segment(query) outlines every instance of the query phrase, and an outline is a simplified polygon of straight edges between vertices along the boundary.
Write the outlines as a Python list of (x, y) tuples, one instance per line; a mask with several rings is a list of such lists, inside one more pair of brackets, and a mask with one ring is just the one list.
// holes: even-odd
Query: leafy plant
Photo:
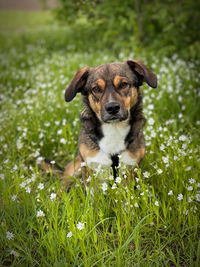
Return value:
[(56, 10), (57, 18), (72, 24), (76, 24), (75, 31), (81, 31), (84, 36), (83, 26), (86, 22), (90, 22), (89, 30), (93, 36), (93, 42), (97, 43), (100, 42), (102, 46), (112, 47), (118, 51), (122, 47), (131, 49), (133, 45), (139, 51), (142, 49), (153, 50), (163, 55), (172, 56), (175, 52), (186, 58), (199, 58), (200, 34), (198, 27), (200, 16), (200, 6), (199, 1), (191, 0), (183, 0), (179, 1), (167, 0), (126, 0), (122, 2), (119, 0), (104, 1), (106, 0), (89, 0), (83, 1), (77, 0), (73, 1), (67, 0), (58, 0), (60, 5)]

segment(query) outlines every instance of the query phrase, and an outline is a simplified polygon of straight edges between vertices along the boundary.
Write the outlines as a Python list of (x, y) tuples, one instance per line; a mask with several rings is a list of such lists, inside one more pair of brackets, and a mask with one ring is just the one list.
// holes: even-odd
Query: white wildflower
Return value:
[(178, 113), (178, 117), (180, 120), (183, 116), (183, 114), (181, 112), (179, 115)]
[(102, 184), (101, 190), (102, 189), (105, 194), (105, 192), (106, 190), (107, 192), (108, 186), (105, 182)]
[(151, 137), (154, 138), (156, 137), (156, 132), (154, 131), (151, 132)]
[(135, 177), (136, 184), (137, 182), (138, 184), (140, 180), (139, 179), (139, 178)]
[(44, 185), (45, 184), (41, 183), (38, 185), (38, 189), (42, 190), (43, 188), (44, 190)]
[(40, 209), (37, 213), (37, 217), (43, 217), (44, 216), (44, 212), (41, 210)]
[(197, 181), (193, 178), (190, 178), (189, 181), (190, 184), (193, 184)]
[(40, 156), (41, 157), (36, 158), (38, 159), (36, 160), (37, 164), (40, 164), (41, 162), (41, 160), (42, 162), (44, 158)]
[(141, 189), (141, 186), (139, 184), (135, 187), (139, 190)]
[(191, 186), (190, 186), (186, 189), (189, 191), (193, 191), (193, 187)]
[(159, 169), (157, 170), (158, 174), (162, 174), (163, 173), (162, 169)]
[(188, 214), (188, 210), (184, 211), (183, 210), (183, 214), (187, 216)]
[(198, 202), (200, 202), (200, 194), (196, 194), (196, 196), (195, 197)]
[(65, 138), (61, 138), (60, 141), (60, 143), (64, 144), (68, 143), (67, 142)]
[(22, 144), (21, 139), (18, 139), (16, 143), (17, 149), (20, 150), (21, 150), (23, 146), (23, 142)]
[(183, 199), (183, 195), (182, 194), (178, 194), (177, 198), (179, 201)]
[(60, 135), (62, 134), (62, 129), (61, 129), (57, 131), (57, 134)]
[(188, 200), (189, 203), (191, 203), (193, 199), (193, 197), (189, 197)]
[(28, 193), (32, 192), (31, 191), (31, 189), (28, 185), (28, 187), (26, 187), (25, 191)]
[(148, 107), (148, 109), (153, 110), (154, 109), (154, 105), (153, 104), (149, 104)]
[(163, 156), (162, 159), (164, 163), (169, 163), (169, 157), (167, 157)]
[(37, 149), (33, 154), (31, 154), (33, 157), (38, 158), (39, 155), (40, 157), (40, 153)]
[(173, 191), (171, 189), (168, 193), (168, 195), (173, 195)]
[(0, 179), (2, 180), (6, 179), (5, 178), (4, 174), (0, 174)]
[(17, 256), (18, 254), (15, 250), (11, 250), (10, 255)]
[(26, 180), (26, 184), (28, 185), (29, 184), (33, 181), (32, 178), (30, 178)]
[(155, 206), (159, 206), (159, 203), (156, 199), (155, 204)]
[(21, 187), (19, 188), (24, 188), (26, 186), (26, 182), (22, 182), (19, 186)]
[(84, 223), (78, 222), (77, 227), (78, 230), (83, 230), (84, 228)]
[(161, 143), (160, 150), (163, 151), (165, 150), (165, 146), (162, 144)]
[(6, 237), (9, 241), (10, 240), (14, 239), (14, 234), (13, 233), (8, 231), (7, 233), (6, 231)]
[(139, 208), (139, 206), (137, 202), (133, 204), (135, 205), (134, 206), (137, 208)]
[(47, 128), (48, 127), (50, 126), (50, 123), (48, 122), (44, 124)]
[(56, 193), (51, 193), (50, 198), (52, 200), (56, 198)]
[(70, 232), (72, 231), (68, 232), (67, 237), (68, 238), (72, 237), (72, 232)]
[(121, 182), (121, 178), (119, 177), (116, 178), (116, 183), (120, 184)]
[(188, 139), (185, 135), (181, 135), (179, 138), (180, 141), (186, 141)]
[(155, 121), (154, 120), (153, 118), (150, 118), (148, 121), (149, 124), (152, 125), (153, 125)]
[(16, 164), (15, 164), (13, 168), (13, 170), (17, 170), (18, 168)]
[(147, 170), (146, 172), (143, 173), (143, 175), (145, 178), (149, 178), (150, 174)]
[(112, 186), (112, 189), (116, 189), (117, 187), (116, 183), (115, 182)]
[(42, 139), (44, 136), (44, 134), (42, 133), (39, 134), (39, 139)]
[(14, 195), (10, 198), (14, 201), (15, 201), (17, 196), (18, 195)]
[(87, 181), (89, 183), (91, 180), (91, 176), (90, 176), (86, 179), (86, 183)]
[(63, 119), (62, 124), (63, 126), (66, 125), (67, 120), (65, 119)]
[(178, 101), (181, 102), (183, 101), (183, 97), (182, 96), (178, 96)]
[(115, 179), (114, 178), (113, 175), (110, 175), (108, 179), (111, 181)]

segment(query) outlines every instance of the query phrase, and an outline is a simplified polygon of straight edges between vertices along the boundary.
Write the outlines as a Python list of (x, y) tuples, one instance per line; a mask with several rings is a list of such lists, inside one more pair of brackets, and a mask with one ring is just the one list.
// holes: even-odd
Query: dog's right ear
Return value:
[(156, 88), (157, 86), (157, 76), (141, 62), (138, 60), (127, 60), (127, 63), (131, 69), (133, 71), (142, 77), (142, 83), (143, 81), (145, 82), (150, 86), (153, 88)]
[(76, 95), (78, 92), (82, 92), (83, 89), (86, 83), (88, 77), (89, 71), (89, 67), (85, 67), (76, 72), (76, 73), (73, 79), (68, 87), (65, 92), (65, 101), (68, 102), (72, 100)]

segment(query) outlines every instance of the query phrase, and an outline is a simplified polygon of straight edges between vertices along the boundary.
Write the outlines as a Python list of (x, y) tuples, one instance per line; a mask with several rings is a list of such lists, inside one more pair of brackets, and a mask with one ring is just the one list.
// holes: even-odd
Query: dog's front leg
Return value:
[[(97, 170), (99, 167), (100, 166), (105, 167), (109, 167), (112, 165), (112, 161), (109, 155), (98, 149), (92, 149), (88, 146), (85, 144), (81, 144), (79, 147), (79, 152), (82, 159), (82, 171), (82, 177), (87, 191), (90, 183), (89, 178), (90, 177), (92, 177), (93, 171)], [(85, 166), (83, 166), (83, 165), (87, 165)]]
[(83, 166), (81, 167), (82, 177), (83, 181), (87, 191), (87, 188), (89, 188), (90, 182), (90, 177), (92, 176), (93, 172), (93, 170), (85, 166)]
[(133, 152), (129, 150), (128, 149), (121, 153), (121, 160), (127, 167), (126, 166), (128, 173), (128, 177), (127, 182), (130, 183), (133, 179), (135, 177), (135, 173), (134, 170), (136, 167), (136, 166), (140, 164), (145, 154), (145, 147), (143, 146), (137, 149), (137, 150)]

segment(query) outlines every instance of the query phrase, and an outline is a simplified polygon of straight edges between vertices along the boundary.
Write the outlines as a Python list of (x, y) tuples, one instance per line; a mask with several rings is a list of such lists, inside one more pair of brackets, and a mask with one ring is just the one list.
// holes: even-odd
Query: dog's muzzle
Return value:
[(126, 120), (128, 117), (128, 111), (121, 108), (119, 103), (117, 102), (110, 102), (106, 104), (102, 110), (102, 114), (101, 115), (102, 119), (105, 123), (109, 123), (121, 121)]

